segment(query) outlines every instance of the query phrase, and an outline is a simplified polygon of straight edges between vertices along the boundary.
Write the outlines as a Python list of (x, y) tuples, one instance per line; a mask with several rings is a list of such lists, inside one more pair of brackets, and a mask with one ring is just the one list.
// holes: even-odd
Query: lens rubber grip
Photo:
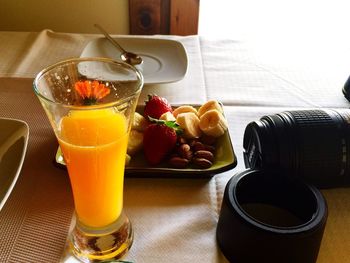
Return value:
[[(284, 263), (312, 263), (316, 261), (327, 218), (327, 205), (320, 191), (314, 187), (300, 181), (291, 180), (274, 172), (249, 169), (232, 177), (227, 184), (225, 190), (217, 228), (217, 240), (222, 252), (230, 262), (249, 263), (255, 262)], [(300, 219), (296, 224), (291, 224), (279, 214), (273, 213), (263, 209), (261, 214), (265, 217), (264, 219), (246, 209), (247, 204), (266, 204), (285, 209)], [(275, 218), (265, 219), (268, 212), (270, 216)]]

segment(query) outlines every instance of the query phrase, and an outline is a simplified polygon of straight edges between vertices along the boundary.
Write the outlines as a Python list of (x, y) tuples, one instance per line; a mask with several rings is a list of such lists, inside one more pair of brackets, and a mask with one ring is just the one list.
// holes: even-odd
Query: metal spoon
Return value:
[(134, 53), (126, 51), (123, 47), (112, 38), (100, 25), (96, 24), (94, 24), (95, 27), (99, 29), (110, 42), (121, 51), (121, 55), (120, 56), (123, 61), (129, 64), (133, 65), (137, 65), (142, 63), (143, 62), (142, 57)]

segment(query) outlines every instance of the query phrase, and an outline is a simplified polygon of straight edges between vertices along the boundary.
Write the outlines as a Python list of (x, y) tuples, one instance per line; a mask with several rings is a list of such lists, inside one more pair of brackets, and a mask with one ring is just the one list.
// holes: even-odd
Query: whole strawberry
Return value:
[(156, 165), (163, 161), (167, 156), (171, 152), (175, 146), (177, 141), (177, 133), (180, 133), (181, 131), (178, 124), (174, 121), (168, 121), (158, 120), (153, 118), (149, 118), (151, 122), (147, 127), (144, 132), (143, 145), (144, 151), (144, 155), (147, 161), (151, 165)]
[(172, 108), (168, 101), (164, 98), (156, 95), (148, 95), (148, 101), (145, 101), (144, 116), (146, 119), (149, 116), (156, 119), (159, 119), (162, 114), (169, 111), (170, 112), (172, 112)]

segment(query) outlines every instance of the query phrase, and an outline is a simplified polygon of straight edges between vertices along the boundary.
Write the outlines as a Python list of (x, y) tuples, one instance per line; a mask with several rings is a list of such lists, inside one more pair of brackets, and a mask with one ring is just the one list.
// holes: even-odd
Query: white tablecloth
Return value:
[[(208, 99), (217, 99), (223, 102), (226, 116), (229, 122), (231, 138), (239, 163), (234, 170), (216, 175), (210, 179), (128, 178), (125, 182), (124, 208), (134, 225), (135, 241), (126, 259), (135, 262), (226, 262), (217, 245), (215, 233), (224, 189), (227, 182), (235, 173), (245, 169), (242, 154), (243, 129), (249, 122), (259, 119), (262, 115), (274, 113), (293, 108), (305, 108), (324, 107), (347, 108), (350, 104), (342, 95), (341, 88), (350, 73), (350, 49), (337, 50), (332, 57), (327, 51), (325, 56), (317, 50), (301, 47), (293, 52), (277, 45), (261, 46), (241, 41), (208, 39), (196, 36), (182, 37), (172, 37), (158, 36), (179, 40), (186, 48), (189, 60), (189, 68), (185, 78), (177, 83), (145, 86), (140, 99), (141, 103), (150, 92), (166, 97), (171, 103), (182, 104), (202, 103)], [(61, 257), (73, 210), (72, 198), (66, 173), (48, 163), (34, 173), (30, 163), (49, 149), (37, 149), (39, 143), (55, 142), (54, 135), (49, 132), (49, 125), (37, 127), (40, 119), (25, 115), (22, 109), (12, 107), (10, 103), (0, 99), (0, 117), (28, 118), (34, 134), (21, 177), (0, 215), (0, 262), (58, 262)], [(57, 33), (46, 30), (39, 33), (0, 32), (0, 92), (3, 97), (13, 90), (27, 104), (36, 99), (22, 94), (31, 90), (32, 79), (42, 68), (65, 58), (78, 57), (87, 43), (99, 36)], [(329, 207), (329, 218), (317, 263), (350, 262), (350, 189), (341, 188), (324, 191)], [(41, 188), (41, 184), (50, 185), (49, 192)], [(42, 202), (43, 196), (52, 201)], [(23, 208), (23, 212), (12, 211)], [(45, 132), (45, 137), (40, 136)]]

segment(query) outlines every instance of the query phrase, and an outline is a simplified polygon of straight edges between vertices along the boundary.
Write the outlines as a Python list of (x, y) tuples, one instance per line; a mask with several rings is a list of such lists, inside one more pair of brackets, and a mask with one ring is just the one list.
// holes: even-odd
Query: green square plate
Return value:
[[(232, 169), (237, 165), (237, 161), (231, 141), (229, 132), (227, 130), (224, 135), (219, 138), (216, 143), (215, 161), (211, 167), (207, 169), (200, 169), (190, 165), (188, 168), (181, 169), (168, 167), (167, 163), (162, 163), (156, 166), (152, 166), (148, 165), (143, 155), (142, 151), (132, 157), (130, 163), (125, 168), (125, 173), (127, 177), (182, 177), (186, 178), (205, 177), (211, 177), (216, 174)], [(55, 161), (58, 166), (65, 168), (64, 160), (60, 148), (58, 148)], [(136, 111), (142, 114), (144, 106), (139, 106)], [(198, 105), (192, 105), (198, 108)], [(176, 106), (172, 107), (176, 109)]]

